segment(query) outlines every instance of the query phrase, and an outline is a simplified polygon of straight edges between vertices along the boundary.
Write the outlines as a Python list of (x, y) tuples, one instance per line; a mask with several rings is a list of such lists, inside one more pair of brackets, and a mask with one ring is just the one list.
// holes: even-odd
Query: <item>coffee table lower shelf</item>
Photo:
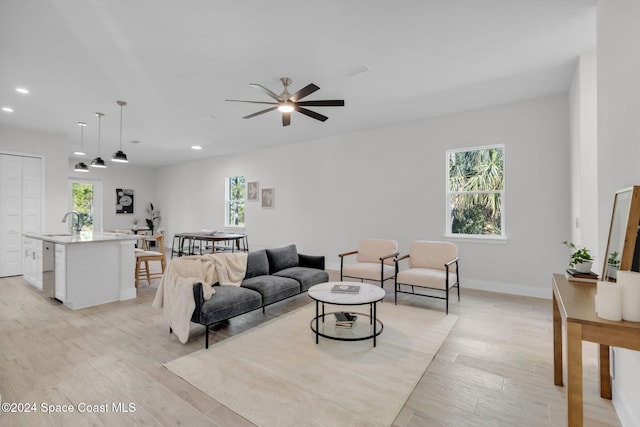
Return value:
[(331, 312), (318, 315), (311, 320), (310, 327), (314, 334), (316, 334), (316, 341), (318, 336), (334, 340), (343, 341), (356, 341), (372, 339), (381, 334), (384, 326), (382, 322), (377, 318), (374, 324), (368, 314), (353, 312), (348, 312), (359, 317), (352, 327), (348, 328), (336, 327), (334, 312)]

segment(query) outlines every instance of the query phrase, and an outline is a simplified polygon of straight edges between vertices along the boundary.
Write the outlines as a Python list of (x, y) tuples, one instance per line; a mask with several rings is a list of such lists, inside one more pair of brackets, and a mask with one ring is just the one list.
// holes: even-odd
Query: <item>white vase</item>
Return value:
[(580, 273), (589, 273), (591, 270), (593, 263), (592, 261), (587, 261), (585, 262), (579, 263), (575, 265), (575, 270)]

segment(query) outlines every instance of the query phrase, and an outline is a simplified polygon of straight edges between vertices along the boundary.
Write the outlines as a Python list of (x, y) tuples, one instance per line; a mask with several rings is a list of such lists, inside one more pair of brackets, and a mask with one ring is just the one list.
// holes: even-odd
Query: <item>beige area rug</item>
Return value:
[[(457, 321), (457, 316), (414, 307), (396, 306), (391, 302), (378, 303), (378, 318), (385, 324), (374, 349), (372, 340), (347, 342), (332, 340), (321, 337), (318, 345), (308, 324), (315, 313), (315, 304), (310, 304), (217, 344), (165, 364), (166, 368), (247, 419), (260, 426), (390, 426)], [(340, 311), (328, 307), (327, 312)]]

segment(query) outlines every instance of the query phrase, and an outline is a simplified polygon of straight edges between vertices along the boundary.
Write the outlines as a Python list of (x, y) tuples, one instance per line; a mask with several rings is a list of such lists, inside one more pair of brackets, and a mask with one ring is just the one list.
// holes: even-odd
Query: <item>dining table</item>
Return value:
[[(180, 256), (202, 254), (208, 251), (208, 247), (207, 243), (211, 242), (211, 252), (222, 251), (232, 251), (230, 252), (240, 251), (249, 252), (247, 234), (222, 232), (201, 232), (184, 232), (174, 234), (174, 240), (172, 246), (172, 256), (182, 257)], [(201, 243), (206, 244), (204, 250)], [(218, 245), (222, 242), (226, 243), (223, 245)]]

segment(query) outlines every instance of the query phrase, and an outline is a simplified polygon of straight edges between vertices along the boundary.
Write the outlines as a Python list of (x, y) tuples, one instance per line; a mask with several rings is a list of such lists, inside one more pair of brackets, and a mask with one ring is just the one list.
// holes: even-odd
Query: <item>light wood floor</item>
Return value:
[[(99, 307), (72, 311), (36, 291), (20, 277), (0, 279), (0, 392), (3, 402), (36, 403), (36, 413), (0, 413), (0, 426), (127, 426), (131, 425), (170, 426), (249, 426), (253, 425), (162, 367), (163, 363), (204, 348), (204, 327), (192, 324), (191, 337), (186, 345), (180, 344), (163, 323), (161, 311), (150, 307), (156, 288), (141, 285), (137, 300), (107, 304)], [(393, 425), (400, 427), (434, 426), (566, 426), (566, 389), (553, 386), (551, 301), (462, 289), (462, 302), (451, 304), (451, 312), (459, 315), (458, 323), (410, 397)], [(598, 398), (595, 345), (585, 344), (585, 426), (620, 426), (611, 402)], [(210, 336), (211, 342), (217, 342), (310, 302), (306, 293), (267, 308), (265, 315), (259, 310), (219, 325)], [(402, 303), (443, 310), (443, 302), (402, 295)], [(42, 414), (42, 403), (53, 405), (74, 404), (76, 413)], [(77, 412), (77, 404), (108, 405), (109, 413)], [(113, 413), (112, 403), (135, 404), (135, 412)], [(386, 288), (392, 302), (392, 284), (387, 284)]]

